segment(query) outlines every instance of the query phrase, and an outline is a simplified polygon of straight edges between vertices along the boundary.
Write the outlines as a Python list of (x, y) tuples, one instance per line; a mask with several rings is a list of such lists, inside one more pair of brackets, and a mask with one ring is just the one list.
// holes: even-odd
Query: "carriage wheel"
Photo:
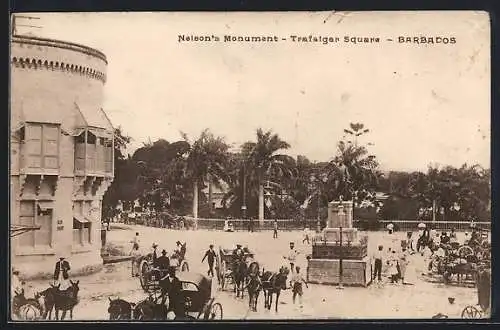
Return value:
[(460, 258), (464, 258), (470, 255), (473, 255), (474, 253), (473, 249), (471, 247), (467, 246), (463, 246), (459, 248), (457, 252), (460, 257)]
[(37, 306), (32, 303), (28, 302), (21, 306), (18, 313), (20, 319), (22, 320), (29, 321), (33, 321), (39, 319), (41, 315), (41, 311), (40, 310)]
[(214, 303), (211, 308), (208, 316), (208, 320), (222, 320), (223, 318), (223, 312), (222, 305), (219, 303)]
[(140, 265), (140, 272), (139, 277), (141, 286), (145, 292), (148, 292), (149, 286), (149, 280), (150, 268), (147, 262), (148, 261), (142, 261)]
[(461, 318), (464, 319), (477, 319), (481, 318), (482, 314), (480, 310), (473, 306), (468, 306), (462, 311), (461, 316)]
[(182, 261), (180, 268), (181, 271), (184, 272), (189, 272), (189, 266), (187, 262), (186, 261)]
[(221, 264), (220, 271), (220, 277), (221, 287), (223, 291), (225, 287), (226, 277), (226, 262), (223, 260)]

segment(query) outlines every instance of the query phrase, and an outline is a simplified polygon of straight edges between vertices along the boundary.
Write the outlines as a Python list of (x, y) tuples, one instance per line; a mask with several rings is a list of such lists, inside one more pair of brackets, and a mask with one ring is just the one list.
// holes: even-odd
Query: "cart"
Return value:
[[(158, 291), (159, 289), (159, 283), (160, 279), (166, 276), (167, 270), (156, 268), (153, 265), (153, 255), (154, 254), (150, 253), (140, 259), (139, 264), (139, 278), (141, 286), (145, 292)], [(171, 258), (171, 263), (175, 263), (174, 265), (178, 271), (185, 272), (189, 271), (189, 265), (187, 261), (183, 259), (179, 262), (178, 257), (174, 258)]]
[(478, 305), (469, 305), (464, 308), (461, 314), (461, 319), (478, 319), (489, 316), (491, 305), (490, 295), (491, 293), (491, 268), (487, 268), (478, 271), (477, 278), (478, 301)]
[[(206, 321), (217, 320), (222, 320), (223, 316), (223, 311), (222, 304), (216, 301), (216, 299), (213, 295), (212, 284), (212, 279), (205, 276), (199, 273), (187, 272), (180, 272), (177, 277), (181, 283), (182, 289), (180, 297), (184, 306), (184, 315), (175, 315), (175, 320), (183, 319), (192, 320), (202, 320)], [(166, 305), (162, 305), (161, 297), (155, 293), (150, 293), (146, 299), (134, 304), (125, 302), (129, 307), (130, 314), (124, 315), (110, 315), (110, 319), (115, 319), (144, 320), (172, 320), (169, 314), (174, 312), (168, 312), (168, 304), (170, 303), (167, 298)], [(111, 309), (111, 304), (115, 304), (117, 300), (110, 300), (110, 307), (108, 313)]]
[[(227, 285), (227, 284), (234, 283), (234, 280), (232, 272), (235, 260), (234, 261), (233, 249), (225, 249), (219, 246), (219, 253), (216, 260), (216, 270), (218, 282), (223, 291)], [(244, 261), (248, 262), (254, 259), (254, 253), (250, 252), (248, 249), (244, 249)]]

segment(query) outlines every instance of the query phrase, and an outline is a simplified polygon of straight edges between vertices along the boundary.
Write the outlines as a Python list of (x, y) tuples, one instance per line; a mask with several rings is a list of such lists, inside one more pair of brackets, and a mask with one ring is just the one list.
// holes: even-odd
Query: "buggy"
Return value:
[[(159, 290), (159, 281), (162, 277), (166, 275), (167, 271), (166, 269), (161, 269), (154, 267), (153, 262), (153, 253), (149, 253), (138, 261), (139, 266), (139, 278), (141, 286), (145, 292), (155, 291)], [(171, 264), (176, 262), (175, 268), (181, 272), (185, 272), (189, 271), (189, 266), (188, 262), (183, 258), (185, 257), (175, 254), (170, 258)]]
[[(217, 302), (213, 295), (212, 284), (212, 279), (198, 273), (188, 272), (180, 272), (177, 277), (181, 283), (182, 289), (180, 298), (184, 306), (184, 315), (176, 315), (174, 319), (201, 320), (221, 320), (223, 317), (223, 309), (221, 303)], [(154, 291), (145, 299), (135, 304), (126, 302), (120, 299), (114, 300), (110, 300), (110, 307), (107, 311), (110, 312), (110, 319), (158, 320), (169, 320), (168, 308), (161, 304), (161, 299)], [(124, 304), (128, 304), (129, 308), (130, 314), (124, 315), (119, 312), (112, 316), (112, 305)]]
[[(478, 271), (477, 276), (478, 303), (476, 306), (472, 305), (466, 306), (463, 310), (461, 314), (461, 319), (477, 319), (482, 318), (490, 313), (491, 303), (490, 297), (491, 289), (491, 268), (487, 267), (489, 268), (482, 269)], [(478, 305), (480, 309), (476, 307)]]
[[(234, 261), (233, 249), (225, 249), (219, 246), (219, 253), (216, 260), (216, 269), (217, 277), (219, 284), (223, 291), (226, 286), (230, 282), (234, 283), (233, 270), (235, 259)], [(244, 248), (244, 261), (247, 262), (254, 259), (254, 253), (250, 252), (247, 248)]]

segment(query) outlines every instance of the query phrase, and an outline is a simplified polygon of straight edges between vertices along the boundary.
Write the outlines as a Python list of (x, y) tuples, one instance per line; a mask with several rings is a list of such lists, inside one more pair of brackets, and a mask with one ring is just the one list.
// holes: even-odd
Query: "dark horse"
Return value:
[(245, 261), (243, 260), (236, 260), (234, 264), (233, 271), (232, 275), (234, 280), (234, 292), (236, 293), (236, 297), (239, 297), (241, 292), (241, 298), (243, 298), (244, 292), (247, 276), (248, 267)]
[(59, 290), (60, 285), (55, 286), (54, 284), (50, 283), (50, 287), (36, 294), (39, 296), (43, 297), (43, 311), (42, 318), (50, 320), (52, 316), (52, 310), (54, 309), (55, 303), (55, 299), (56, 295)]
[(138, 303), (137, 304), (128, 302), (122, 299), (113, 299), (109, 298), (109, 304), (108, 311), (110, 320), (163, 320), (167, 313), (167, 309), (166, 306), (159, 304), (151, 297)]
[(281, 290), (285, 290), (286, 288), (287, 277), (289, 272), (288, 268), (282, 266), (279, 271), (280, 272), (275, 273), (268, 271), (264, 272), (262, 276), (262, 288), (264, 292), (265, 306), (270, 311), (272, 304), (272, 295), (276, 294), (275, 310), (277, 313), (278, 307), (278, 303)]
[(130, 303), (124, 300), (119, 298), (115, 299), (108, 298), (109, 300), (109, 304), (108, 311), (110, 320), (129, 320), (133, 319), (133, 310), (135, 306), (135, 303)]
[(59, 320), (59, 311), (62, 311), (61, 320), (64, 320), (66, 316), (66, 312), (69, 311), (70, 313), (70, 319), (73, 319), (73, 308), (77, 305), (79, 301), (78, 297), (79, 287), (79, 279), (76, 282), (70, 281), (71, 286), (65, 290), (56, 290), (54, 305), (55, 313), (56, 320)]
[(260, 278), (260, 274), (259, 265), (257, 262), (253, 262), (248, 266), (247, 277), (247, 283), (246, 287), (248, 291), (249, 295), (249, 309), (255, 312), (257, 311), (257, 303), (260, 292), (262, 289), (262, 282)]

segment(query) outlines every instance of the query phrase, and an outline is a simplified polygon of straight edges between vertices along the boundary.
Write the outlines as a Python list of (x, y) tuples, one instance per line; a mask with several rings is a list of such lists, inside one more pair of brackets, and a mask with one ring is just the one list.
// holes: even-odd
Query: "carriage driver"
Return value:
[(242, 260), (244, 255), (244, 250), (243, 252), (242, 245), (240, 244), (236, 244), (236, 248), (233, 252), (233, 256), (237, 257), (235, 258), (241, 260)]

